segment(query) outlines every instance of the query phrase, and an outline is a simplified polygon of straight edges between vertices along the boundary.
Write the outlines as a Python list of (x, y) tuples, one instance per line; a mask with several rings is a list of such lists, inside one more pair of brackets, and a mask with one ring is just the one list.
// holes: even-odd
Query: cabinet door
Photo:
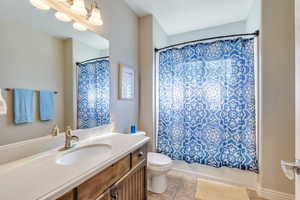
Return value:
[(130, 157), (129, 155), (127, 156), (111, 166), (107, 168), (95, 176), (90, 179), (79, 186), (77, 190), (78, 192), (78, 196), (77, 200), (94, 200), (98, 198), (105, 191), (115, 183), (122, 177), (127, 174), (130, 170)]
[(146, 162), (143, 162), (138, 166), (129, 174), (127, 175), (123, 178), (111, 188), (111, 200), (146, 200), (147, 198), (147, 181), (146, 172)]

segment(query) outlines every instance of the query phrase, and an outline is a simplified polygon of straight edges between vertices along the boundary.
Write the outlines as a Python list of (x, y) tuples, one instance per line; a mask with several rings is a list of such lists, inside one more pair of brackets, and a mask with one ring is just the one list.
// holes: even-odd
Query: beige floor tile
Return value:
[[(168, 173), (168, 186), (167, 191), (161, 194), (155, 194), (149, 191), (148, 200), (198, 200), (195, 197), (197, 182), (197, 177), (182, 173), (172, 172), (173, 173)], [(250, 200), (264, 200), (266, 199), (259, 198), (256, 193), (255, 191), (249, 190), (248, 191), (248, 195), (249, 193)]]

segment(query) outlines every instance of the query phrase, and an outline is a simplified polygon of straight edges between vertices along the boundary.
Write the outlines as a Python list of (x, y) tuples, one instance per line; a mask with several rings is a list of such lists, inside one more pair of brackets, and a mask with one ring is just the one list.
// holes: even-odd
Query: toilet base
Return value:
[(149, 186), (148, 190), (154, 193), (162, 193), (166, 191), (167, 187), (167, 180), (166, 175), (152, 175), (150, 178), (149, 182)]

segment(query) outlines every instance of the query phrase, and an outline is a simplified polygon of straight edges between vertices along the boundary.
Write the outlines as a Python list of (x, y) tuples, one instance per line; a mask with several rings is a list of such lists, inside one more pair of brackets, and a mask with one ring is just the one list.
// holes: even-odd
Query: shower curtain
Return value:
[(254, 54), (254, 38), (240, 38), (232, 40), (223, 40), (207, 43), (203, 43), (165, 50), (159, 54), (159, 61), (158, 72), (159, 76), (158, 85), (158, 122), (157, 145), (158, 152), (162, 152), (175, 160), (183, 160), (189, 163), (199, 163), (217, 167), (225, 166), (258, 172), (258, 165), (256, 151), (256, 90)]
[(111, 123), (110, 122), (110, 65), (108, 60), (100, 60), (96, 61), (83, 64), (79, 64), (78, 77), (78, 91), (77, 114), (77, 120), (78, 128), (82, 129), (95, 127)]

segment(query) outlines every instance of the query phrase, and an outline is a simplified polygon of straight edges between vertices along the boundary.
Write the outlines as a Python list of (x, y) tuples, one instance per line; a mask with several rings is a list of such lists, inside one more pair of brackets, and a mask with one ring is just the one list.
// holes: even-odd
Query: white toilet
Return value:
[(166, 176), (167, 172), (171, 169), (172, 165), (172, 161), (168, 156), (158, 153), (149, 152), (148, 155), (148, 190), (155, 193), (162, 193), (166, 191), (167, 187), (167, 181)]

